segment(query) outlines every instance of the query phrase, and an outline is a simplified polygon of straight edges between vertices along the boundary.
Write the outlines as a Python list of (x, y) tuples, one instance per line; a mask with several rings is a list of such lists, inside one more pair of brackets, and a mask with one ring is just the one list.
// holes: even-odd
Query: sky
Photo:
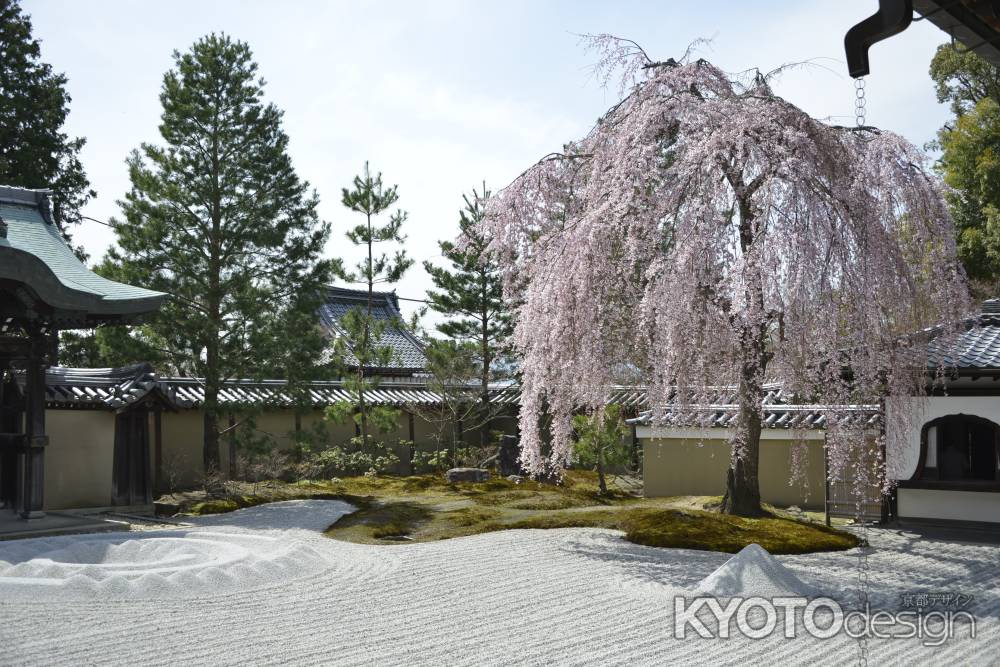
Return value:
[[(542, 156), (587, 133), (597, 118), (617, 100), (618, 88), (602, 89), (590, 70), (597, 57), (579, 44), (581, 34), (609, 33), (637, 41), (654, 60), (680, 56), (695, 39), (712, 39), (698, 54), (732, 73), (754, 67), (766, 72), (786, 63), (810, 61), (813, 65), (785, 72), (775, 85), (776, 92), (813, 115), (841, 125), (854, 123), (854, 83), (847, 73), (843, 52), (844, 32), (877, 9), (878, 0), (738, 1), (427, 0), (423, 2), (192, 0), (130, 1), (22, 0), (23, 9), (31, 15), (44, 60), (67, 76), (72, 103), (65, 131), (88, 140), (81, 157), (97, 196), (83, 214), (105, 221), (119, 214), (118, 202), (130, 187), (124, 159), (143, 142), (159, 143), (160, 87), (175, 50), (185, 51), (204, 34), (222, 31), (249, 44), (266, 82), (266, 99), (282, 109), (294, 167), (320, 194), (320, 216), (334, 227), (326, 254), (354, 261), (361, 256), (343, 236), (358, 220), (340, 204), (340, 193), (367, 161), (399, 188), (399, 206), (409, 212), (407, 251), (418, 262), (395, 288), (399, 296), (420, 299), (432, 285), (420, 262), (443, 263), (436, 242), (456, 236), (463, 194), (485, 182), (493, 191), (503, 187)], [(867, 123), (900, 133), (919, 147), (931, 140), (950, 113), (936, 101), (927, 69), (934, 50), (947, 37), (928, 22), (916, 22), (906, 31), (871, 48), (872, 73), (866, 80)], [(112, 229), (85, 221), (73, 235), (97, 262), (114, 239)], [(420, 304), (403, 302), (406, 315)]]

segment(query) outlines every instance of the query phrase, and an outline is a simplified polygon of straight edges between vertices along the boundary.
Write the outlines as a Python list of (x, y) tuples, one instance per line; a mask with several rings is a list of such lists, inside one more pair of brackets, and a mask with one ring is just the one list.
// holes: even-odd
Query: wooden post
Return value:
[(825, 436), (824, 437), (823, 447), (824, 463), (824, 505), (825, 523), (828, 527), (831, 526), (830, 501), (829, 462)]
[(158, 496), (166, 490), (163, 487), (163, 459), (162, 436), (162, 408), (158, 405), (155, 409), (153, 414), (154, 426), (154, 487)]
[(413, 463), (414, 453), (416, 445), (415, 440), (415, 420), (412, 412), (408, 412), (408, 434), (410, 443), (409, 450), (407, 471), (409, 475), (414, 474), (413, 467)]
[(49, 337), (39, 328), (34, 328), (31, 332), (30, 350), (26, 366), (25, 417), (25, 438), (19, 457), (20, 496), (18, 500), (18, 512), (23, 519), (34, 519), (44, 517), (44, 451), (48, 441), (45, 432), (45, 370), (44, 359)]
[[(14, 510), (18, 505), (19, 490), (18, 483), (18, 460), (24, 425), (23, 420), (23, 397), (14, 379), (12, 370), (8, 367), (0, 369), (0, 509)], [(0, 355), (4, 354), (0, 340)], [(4, 358), (3, 363), (8, 363), (11, 358)]]
[(641, 447), (637, 435), (637, 428), (635, 424), (631, 424), (631, 428), (632, 462), (632, 467), (633, 473), (638, 473), (640, 466)]
[(238, 474), (237, 465), (237, 440), (235, 427), (236, 423), (235, 415), (231, 412), (228, 417), (228, 469), (228, 475), (230, 480), (235, 480)]

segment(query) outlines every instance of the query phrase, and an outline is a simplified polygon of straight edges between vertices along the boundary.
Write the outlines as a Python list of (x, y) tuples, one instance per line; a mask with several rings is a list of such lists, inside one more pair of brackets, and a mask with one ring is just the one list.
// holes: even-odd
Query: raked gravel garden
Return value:
[[(849, 607), (857, 601), (859, 549), (781, 556), (751, 549), (737, 554), (645, 546), (627, 542), (620, 531), (597, 528), (498, 531), (431, 542), (387, 545), (355, 543), (326, 537), (323, 532), (355, 508), (345, 501), (312, 499), (270, 503), (222, 514), (188, 518), (188, 526), (149, 531), (31, 539), (0, 543), (0, 664), (88, 665), (93, 664), (660, 664), (858, 664), (859, 642), (842, 633), (821, 641), (801, 632), (786, 640), (780, 630), (761, 640), (740, 637), (702, 639), (689, 630), (684, 640), (674, 637), (674, 598), (708, 594), (719, 597), (807, 593), (827, 596)], [(960, 593), (974, 596), (968, 608), (977, 618), (976, 638), (968, 638), (964, 628), (936, 648), (916, 639), (869, 640), (867, 647), (870, 664), (991, 664), (1000, 657), (1000, 545), (926, 539), (899, 529), (868, 529), (868, 589), (872, 607), (899, 611), (904, 595), (915, 593)]]

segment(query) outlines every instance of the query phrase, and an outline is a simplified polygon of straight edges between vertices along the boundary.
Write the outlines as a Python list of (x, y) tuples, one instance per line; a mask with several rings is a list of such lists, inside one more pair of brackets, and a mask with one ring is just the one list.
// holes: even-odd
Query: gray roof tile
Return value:
[(94, 273), (81, 262), (65, 242), (50, 218), (46, 191), (15, 188), (0, 186), (0, 217), (4, 224), (6, 236), (0, 236), (0, 277), (28, 284), (50, 307), (70, 311), (84, 312), (92, 316), (119, 316), (136, 315), (155, 310), (167, 296), (161, 293), (112, 281)]
[[(421, 342), (400, 324), (402, 320), (397, 298), (394, 292), (374, 292), (373, 318), (389, 322), (378, 344), (391, 347), (393, 351), (393, 361), (388, 367), (370, 370), (396, 372), (418, 372), (426, 369), (427, 361)], [(340, 321), (352, 308), (366, 308), (368, 294), (366, 290), (353, 290), (331, 286), (327, 288), (326, 302), (319, 309), (320, 323), (330, 337), (341, 335)], [(346, 363), (356, 367), (359, 361), (351, 354)]]
[(964, 371), (1000, 371), (1000, 299), (991, 299), (982, 304), (981, 312), (965, 321), (957, 333), (949, 334), (937, 329), (928, 331), (931, 339), (927, 344), (927, 361), (929, 369), (941, 367), (947, 370)]
[[(169, 406), (174, 408), (191, 407), (188, 403), (178, 398), (173, 390), (159, 379), (149, 364), (143, 363), (120, 368), (83, 369), (60, 367), (51, 367), (46, 370), (46, 404), (48, 408), (61, 409), (73, 408), (118, 410), (138, 402), (154, 391), (158, 391)], [(19, 375), (18, 381), (23, 388), (24, 377)]]

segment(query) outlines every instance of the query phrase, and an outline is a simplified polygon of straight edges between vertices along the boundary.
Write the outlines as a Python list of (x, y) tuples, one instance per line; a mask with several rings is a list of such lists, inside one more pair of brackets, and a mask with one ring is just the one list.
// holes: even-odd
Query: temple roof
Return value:
[(932, 337), (927, 346), (928, 367), (936, 369), (940, 367), (946, 370), (959, 373), (1000, 373), (1000, 299), (990, 299), (982, 303), (980, 312), (964, 321), (959, 331), (951, 334), (931, 331)]
[[(398, 298), (394, 292), (373, 292), (373, 318), (389, 321), (379, 341), (380, 345), (392, 347), (393, 353), (393, 362), (385, 367), (367, 369), (386, 374), (411, 374), (425, 371), (427, 363), (422, 344), (403, 324), (403, 319), (399, 309)], [(366, 308), (368, 294), (366, 290), (354, 290), (329, 286), (327, 290), (325, 303), (319, 309), (320, 324), (331, 338), (342, 335), (343, 331), (340, 325), (341, 319), (353, 308)], [(359, 361), (351, 354), (346, 363), (355, 368)]]
[(52, 318), (62, 328), (88, 327), (105, 322), (129, 322), (138, 320), (142, 315), (156, 310), (166, 298), (166, 294), (116, 282), (95, 274), (82, 263), (65, 241), (51, 218), (47, 191), (0, 186), (0, 281), (27, 287), (28, 294), (19, 294), (18, 299), (34, 301), (33, 308)]

